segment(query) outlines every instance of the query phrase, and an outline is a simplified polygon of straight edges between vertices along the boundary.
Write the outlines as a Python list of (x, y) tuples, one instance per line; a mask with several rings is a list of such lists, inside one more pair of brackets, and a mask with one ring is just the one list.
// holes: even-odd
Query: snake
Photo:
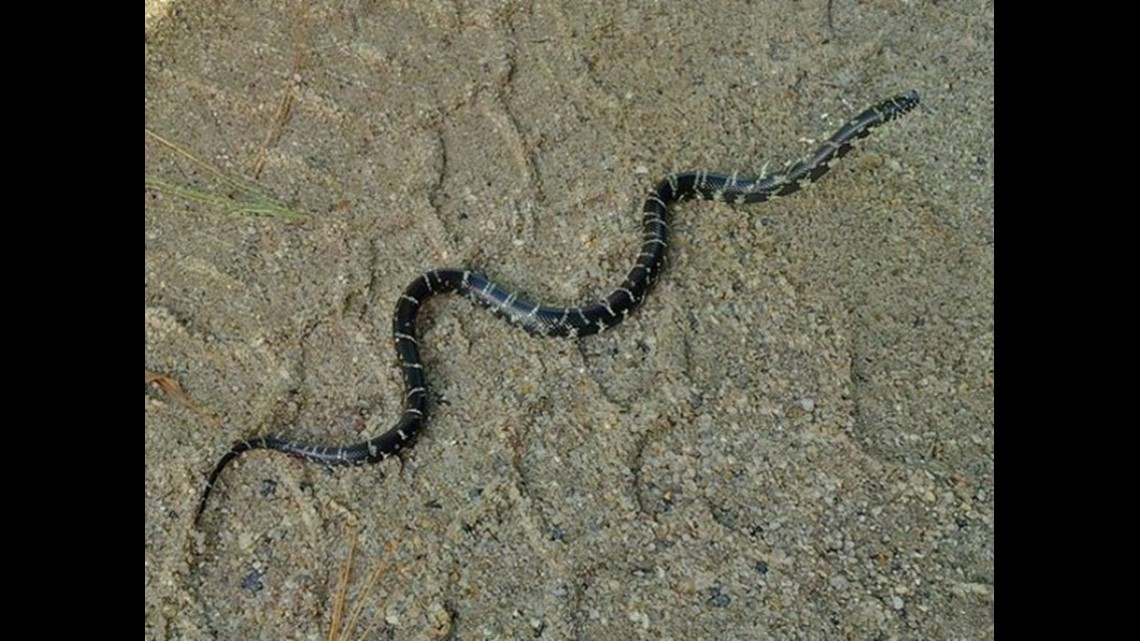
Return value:
[(423, 430), (428, 416), (428, 386), (419, 352), (416, 318), (423, 303), (437, 294), (458, 293), (534, 336), (576, 338), (592, 335), (618, 325), (643, 302), (663, 269), (668, 245), (669, 212), (674, 204), (688, 199), (719, 201), (734, 204), (756, 204), (794, 193), (815, 182), (872, 130), (913, 110), (920, 101), (914, 90), (878, 102), (852, 118), (807, 156), (775, 172), (762, 171), (758, 177), (693, 171), (668, 175), (649, 192), (642, 209), (642, 242), (637, 259), (621, 284), (597, 302), (577, 307), (549, 306), (532, 302), (476, 271), (451, 268), (434, 269), (421, 274), (404, 289), (396, 304), (392, 324), (392, 335), (404, 386), (403, 410), (394, 426), (372, 439), (349, 445), (323, 445), (306, 443), (279, 436), (265, 435), (238, 441), (220, 458), (210, 473), (194, 518), (199, 520), (223, 470), (242, 454), (254, 450), (271, 450), (331, 466), (376, 464), (412, 446)]

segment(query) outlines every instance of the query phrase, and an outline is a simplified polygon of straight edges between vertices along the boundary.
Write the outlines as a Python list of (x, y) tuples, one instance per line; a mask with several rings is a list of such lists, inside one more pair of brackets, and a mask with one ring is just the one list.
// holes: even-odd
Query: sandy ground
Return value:
[[(145, 365), (178, 381), (198, 410), (148, 386), (145, 396), (145, 639), (324, 639), (331, 624), (339, 566), (358, 537), (347, 602), (364, 607), (351, 639), (989, 639), (994, 635), (994, 13), (991, 3), (864, 2), (628, 3), (622, 6), (536, 3), (188, 2), (148, 26), (145, 51), (145, 126), (207, 163), (197, 165), (145, 136), (146, 177), (233, 201), (244, 193), (204, 168), (243, 178), (307, 217), (300, 223), (226, 212), (162, 189), (145, 190)], [(586, 303), (616, 285), (638, 252), (640, 199), (657, 178), (677, 169), (755, 170), (796, 158), (867, 104), (911, 88), (921, 92), (921, 109), (881, 129), (810, 191), (752, 209), (693, 202), (677, 208), (668, 270), (647, 303), (619, 329), (578, 341), (534, 339), (456, 297), (433, 301), (423, 312), (421, 341), (434, 401), (428, 429), (412, 452), (378, 466), (330, 471), (270, 452), (246, 456), (227, 471), (199, 526), (191, 518), (206, 473), (234, 439), (269, 432), (332, 443), (355, 441), (387, 429), (399, 412), (400, 386), (389, 333), (391, 312), (401, 289), (421, 271), (438, 266), (472, 266), (547, 303)]]

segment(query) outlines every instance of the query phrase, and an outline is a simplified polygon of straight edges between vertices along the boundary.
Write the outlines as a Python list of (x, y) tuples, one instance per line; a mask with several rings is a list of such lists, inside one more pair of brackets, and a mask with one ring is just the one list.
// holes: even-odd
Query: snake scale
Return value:
[(750, 178), (697, 171), (672, 175), (659, 182), (644, 201), (642, 223), (642, 244), (637, 260), (622, 282), (602, 300), (582, 307), (552, 307), (529, 302), (480, 273), (461, 269), (437, 269), (423, 273), (406, 287), (396, 304), (393, 320), (393, 339), (404, 382), (403, 412), (394, 426), (373, 439), (349, 445), (314, 445), (276, 436), (261, 436), (236, 442), (211, 470), (194, 519), (200, 518), (210, 494), (223, 470), (244, 452), (259, 449), (273, 450), (329, 465), (359, 465), (377, 463), (412, 445), (424, 426), (428, 410), (428, 390), (418, 349), (415, 319), (422, 304), (432, 296), (455, 291), (534, 335), (573, 338), (591, 335), (617, 325), (644, 300), (663, 267), (667, 246), (669, 208), (675, 203), (688, 199), (724, 201), (736, 204), (758, 203), (796, 192), (822, 177), (836, 160), (849, 152), (855, 142), (869, 135), (873, 129), (914, 109), (920, 101), (917, 92), (911, 91), (877, 103), (855, 116), (805, 158), (786, 166), (780, 171)]

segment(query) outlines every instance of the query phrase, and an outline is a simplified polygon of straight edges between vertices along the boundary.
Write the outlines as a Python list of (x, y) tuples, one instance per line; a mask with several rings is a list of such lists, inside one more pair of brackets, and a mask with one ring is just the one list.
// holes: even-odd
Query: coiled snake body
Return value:
[(677, 174), (664, 179), (649, 193), (643, 207), (642, 231), (643, 241), (637, 260), (621, 284), (600, 301), (583, 307), (550, 307), (529, 302), (477, 272), (458, 269), (436, 269), (422, 274), (408, 285), (396, 304), (392, 331), (405, 389), (402, 415), (393, 427), (373, 439), (347, 446), (325, 446), (302, 443), (275, 436), (263, 436), (236, 442), (211, 471), (195, 517), (200, 517), (212, 488), (225, 467), (244, 452), (257, 449), (273, 450), (330, 465), (357, 465), (377, 463), (411, 445), (422, 430), (427, 414), (427, 386), (418, 350), (415, 323), (420, 305), (431, 296), (457, 291), (532, 334), (540, 336), (573, 337), (587, 336), (617, 325), (643, 301), (663, 266), (667, 245), (669, 206), (684, 199), (707, 199), (742, 204), (757, 203), (796, 192), (823, 176), (834, 161), (848, 152), (856, 141), (867, 136), (874, 128), (912, 110), (920, 101), (916, 92), (911, 91), (875, 104), (851, 119), (807, 157), (777, 172), (754, 177), (714, 174), (701, 171)]

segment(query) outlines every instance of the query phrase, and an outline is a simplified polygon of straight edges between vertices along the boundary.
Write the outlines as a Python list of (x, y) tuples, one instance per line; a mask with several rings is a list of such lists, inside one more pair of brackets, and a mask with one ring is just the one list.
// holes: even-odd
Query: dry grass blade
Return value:
[[(357, 542), (357, 531), (353, 528), (350, 532), (349, 550), (346, 557), (340, 569), (336, 594), (333, 605), (332, 619), (327, 637), (328, 641), (337, 641), (340, 634), (340, 626), (344, 613), (346, 598), (352, 563)], [(344, 528), (347, 530), (351, 527), (346, 523)]]
[(351, 637), (365, 640), (373, 630), (376, 624), (376, 618), (357, 634), (353, 634), (359, 624), (365, 608), (379, 579), (389, 569), (389, 559), (394, 557), (398, 544), (396, 540), (389, 541), (384, 555), (370, 574), (367, 582), (356, 598), (351, 612), (345, 621), (346, 602), (352, 562), (357, 544), (357, 534), (355, 530), (350, 530), (349, 548), (347, 556), (339, 571), (338, 582), (334, 599), (328, 641), (346, 641)]
[(252, 174), (255, 179), (259, 178), (267, 160), (269, 149), (276, 146), (285, 130), (286, 125), (291, 118), (293, 105), (302, 83), (302, 71), (306, 65), (310, 46), (309, 41), (309, 17), (304, 9), (304, 3), (298, 3), (297, 18), (294, 23), (293, 38), (293, 58), (290, 79), (286, 85), (274, 119), (252, 165)]
[(144, 176), (145, 187), (180, 198), (209, 205), (230, 213), (276, 217), (293, 223), (304, 219), (305, 215), (272, 199), (251, 182), (230, 176), (207, 163), (175, 143), (156, 133), (144, 128), (145, 135), (163, 147), (172, 151), (190, 162), (206, 173), (214, 177), (235, 195), (223, 195), (177, 184), (158, 177)]

